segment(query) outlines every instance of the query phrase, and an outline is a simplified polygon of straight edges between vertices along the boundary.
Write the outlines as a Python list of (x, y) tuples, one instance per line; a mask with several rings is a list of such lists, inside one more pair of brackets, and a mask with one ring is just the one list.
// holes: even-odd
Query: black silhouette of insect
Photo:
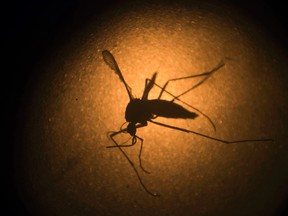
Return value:
[[(157, 73), (154, 73), (151, 79), (146, 79), (144, 92), (141, 99), (133, 97), (131, 89), (125, 80), (113, 55), (108, 50), (104, 50), (102, 53), (105, 63), (117, 74), (124, 85), (128, 94), (130, 101), (126, 108), (125, 117), (126, 121), (117, 132), (109, 132), (109, 136), (115, 145), (111, 146), (107, 146), (107, 148), (113, 148), (117, 147), (119, 149), (130, 164), (138, 178), (141, 185), (147, 193), (153, 196), (159, 196), (159, 194), (151, 192), (145, 185), (142, 180), (138, 171), (128, 156), (122, 148), (126, 147), (130, 147), (136, 144), (138, 139), (140, 140), (139, 163), (140, 168), (146, 173), (150, 173), (142, 167), (141, 156), (144, 139), (136, 135), (137, 129), (143, 127), (147, 126), (147, 122), (188, 133), (191, 133), (200, 136), (223, 143), (227, 144), (248, 142), (273, 141), (273, 139), (252, 139), (232, 141), (223, 140), (193, 131), (169, 125), (154, 121), (158, 116), (169, 118), (173, 118), (194, 119), (199, 115), (188, 110), (173, 101), (177, 100), (183, 103), (208, 119), (208, 120), (216, 131), (215, 125), (209, 117), (196, 108), (181, 100), (180, 97), (199, 86), (207, 80), (214, 73), (224, 66), (224, 62), (220, 62), (215, 68), (207, 72), (195, 75), (168, 80), (163, 87), (155, 83)], [(204, 77), (201, 81), (179, 95), (177, 97), (165, 89), (170, 81), (175, 81), (183, 79), (195, 78), (196, 77)], [(129, 133), (132, 138), (131, 144), (125, 144), (127, 141), (121, 144), (117, 143), (114, 137), (121, 133)], [(148, 95), (153, 86), (160, 87), (161, 91), (157, 99), (148, 100)], [(161, 99), (161, 97), (164, 92), (173, 97), (171, 101)], [(129, 123), (126, 128), (122, 128), (125, 123)]]

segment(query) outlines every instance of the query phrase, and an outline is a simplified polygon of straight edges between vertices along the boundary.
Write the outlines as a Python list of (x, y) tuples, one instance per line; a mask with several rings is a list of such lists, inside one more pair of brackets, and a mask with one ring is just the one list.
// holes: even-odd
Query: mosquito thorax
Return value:
[(129, 102), (126, 108), (125, 117), (127, 122), (131, 122), (140, 123), (144, 125), (147, 125), (147, 121), (152, 118), (152, 115), (150, 111), (149, 112), (149, 107), (145, 102), (145, 101), (138, 99), (134, 99)]

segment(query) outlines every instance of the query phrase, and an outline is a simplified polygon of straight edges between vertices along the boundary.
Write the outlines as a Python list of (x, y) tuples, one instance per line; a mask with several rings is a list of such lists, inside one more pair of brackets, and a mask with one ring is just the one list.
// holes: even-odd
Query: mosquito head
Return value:
[(130, 135), (134, 137), (136, 134), (136, 128), (135, 123), (130, 122), (127, 127), (127, 131)]

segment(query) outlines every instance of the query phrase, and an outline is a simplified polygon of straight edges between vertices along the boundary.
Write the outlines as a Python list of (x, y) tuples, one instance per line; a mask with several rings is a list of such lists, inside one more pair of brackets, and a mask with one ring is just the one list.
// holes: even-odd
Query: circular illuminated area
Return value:
[[(269, 38), (265, 36), (259, 27), (232, 8), (209, 5), (153, 4), (137, 5), (111, 8), (94, 20), (56, 53), (39, 71), (39, 77), (33, 88), (27, 109), (27, 121), (22, 132), (23, 142), (19, 151), (18, 175), (22, 179), (18, 182), (26, 204), (34, 215), (236, 215), (258, 215), (272, 215), (280, 205), (285, 194), (287, 177), (287, 121), (287, 87), (282, 77), (288, 65), (283, 55)], [(158, 193), (161, 197), (153, 197), (145, 191), (131, 165), (118, 148), (105, 148), (114, 145), (107, 132), (118, 131), (125, 121), (125, 109), (130, 99), (124, 85), (116, 74), (103, 60), (102, 50), (109, 50), (115, 58), (123, 75), (135, 98), (141, 98), (145, 85), (145, 80), (157, 72), (156, 83), (161, 87), (170, 79), (195, 75), (213, 70), (221, 62), (226, 63), (202, 84), (180, 98), (210, 117), (216, 127), (216, 132), (207, 118), (197, 111), (176, 100), (174, 102), (199, 115), (196, 119), (168, 119), (159, 117), (153, 120), (227, 141), (272, 138), (275, 142), (251, 142), (228, 145), (196, 135), (150, 123), (145, 127), (137, 129), (137, 135), (144, 140), (141, 158), (143, 167), (151, 173), (147, 174), (140, 169), (138, 156), (140, 148), (140, 140), (132, 147), (123, 148), (137, 170), (144, 185), (153, 193)], [(175, 95), (179, 95), (201, 81), (203, 77), (171, 81), (166, 90)], [(118, 145), (128, 141), (129, 134), (121, 133), (114, 137)], [(149, 95), (149, 99), (157, 99), (161, 89), (154, 86)], [(172, 100), (171, 96), (164, 92), (162, 99)]]

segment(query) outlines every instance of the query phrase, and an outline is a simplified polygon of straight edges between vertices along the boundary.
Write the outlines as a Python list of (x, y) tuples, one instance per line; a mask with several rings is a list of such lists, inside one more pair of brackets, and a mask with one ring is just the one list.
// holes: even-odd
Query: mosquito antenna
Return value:
[(149, 120), (150, 122), (155, 124), (158, 125), (169, 128), (185, 132), (189, 133), (193, 133), (193, 134), (207, 138), (213, 140), (227, 144), (241, 143), (248, 142), (258, 142), (263, 141), (261, 142), (268, 141), (275, 141), (272, 139), (251, 139), (243, 140), (229, 141), (220, 139), (213, 137), (200, 133), (190, 130), (189, 130), (182, 128), (165, 124), (164, 123), (156, 122), (152, 120)]
[(123, 83), (125, 86), (127, 92), (130, 99), (131, 100), (135, 99), (134, 98), (131, 92), (131, 88), (126, 82), (123, 76), (115, 59), (113, 55), (107, 50), (103, 50), (102, 53), (103, 59), (108, 66), (118, 75), (120, 79)]

